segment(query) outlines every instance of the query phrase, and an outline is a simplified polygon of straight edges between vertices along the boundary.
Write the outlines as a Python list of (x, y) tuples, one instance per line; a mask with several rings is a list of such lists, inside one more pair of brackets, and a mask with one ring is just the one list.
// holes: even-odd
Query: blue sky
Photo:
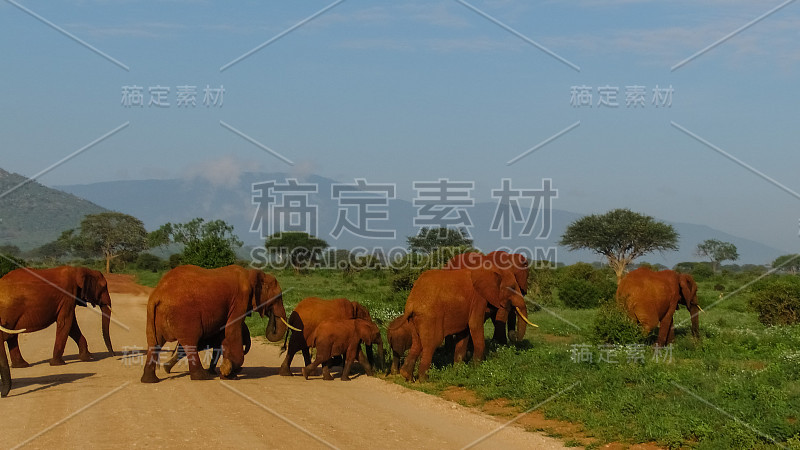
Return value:
[[(220, 68), (332, 3), (327, 1), (248, 2), (99, 0), (49, 2), (24, 0), (17, 2), (130, 68), (126, 71), (7, 2), (0, 2), (1, 168), (31, 176), (126, 122), (130, 125), (40, 178), (48, 186), (123, 179), (192, 177), (214, 170), (233, 179), (244, 170), (284, 171), (301, 175), (309, 172), (347, 182), (365, 176), (370, 182), (397, 183), (400, 198), (413, 197), (412, 181), (443, 178), (476, 181), (475, 198), (484, 202), (506, 176), (522, 187), (540, 187), (542, 177), (551, 178), (560, 195), (553, 207), (588, 214), (623, 206), (668, 220), (704, 224), (792, 252), (797, 250), (800, 199), (684, 133), (684, 128), (793, 191), (798, 191), (800, 92), (796, 85), (800, 69), (800, 4), (791, 3), (674, 71), (671, 67), (783, 3), (776, 1), (703, 0), (662, 2), (641, 0), (509, 1), (469, 1), (471, 5), (579, 68), (580, 72), (456, 1), (345, 1), (221, 72)], [(120, 102), (123, 85), (147, 87), (170, 86), (170, 107), (125, 108)], [(291, 167), (220, 125), (221, 120), (295, 162)], [(197, 108), (176, 107), (177, 86), (197, 85)], [(202, 107), (202, 89), (207, 85), (226, 89), (222, 107)], [(646, 87), (645, 107), (624, 107), (626, 85)], [(592, 87), (593, 107), (570, 105), (572, 86)], [(656, 107), (650, 102), (655, 85), (674, 88), (671, 107)], [(619, 107), (597, 107), (599, 86), (617, 87)], [(581, 124), (511, 166), (505, 163), (577, 122)]]

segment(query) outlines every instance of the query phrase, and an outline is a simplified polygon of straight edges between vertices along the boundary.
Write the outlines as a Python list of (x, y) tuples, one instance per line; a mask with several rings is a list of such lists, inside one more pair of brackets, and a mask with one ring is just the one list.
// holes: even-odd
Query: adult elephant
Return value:
[[(114, 355), (109, 332), (111, 309), (111, 302), (105, 278), (100, 272), (80, 267), (63, 266), (49, 269), (17, 269), (10, 272), (0, 279), (0, 323), (5, 328), (0, 334), (0, 354), (0, 369), (3, 379), (0, 394), (5, 397), (11, 386), (11, 379), (3, 343), (8, 342), (11, 367), (20, 368), (29, 366), (22, 356), (19, 348), (18, 333), (24, 331), (29, 333), (44, 329), (56, 322), (56, 337), (50, 365), (65, 365), (63, 358), (67, 337), (71, 337), (78, 345), (80, 361), (89, 361), (93, 359), (86, 341), (75, 319), (75, 306), (99, 306), (102, 314), (101, 329), (107, 350)], [(13, 333), (4, 330), (19, 330)]]
[(161, 347), (167, 342), (176, 341), (183, 346), (188, 360), (190, 377), (194, 380), (210, 379), (214, 377), (203, 369), (198, 357), (197, 348), (202, 342), (211, 342), (222, 332), (223, 361), (220, 367), (220, 377), (227, 379), (235, 378), (244, 361), (242, 334), (242, 323), (246, 315), (253, 312), (269, 316), (266, 334), (267, 339), (273, 342), (279, 341), (286, 331), (286, 316), (280, 287), (275, 277), (255, 269), (248, 270), (236, 265), (213, 269), (206, 269), (190, 265), (175, 267), (164, 276), (149, 297), (147, 309), (147, 333), (148, 349), (141, 381), (146, 384), (160, 381), (155, 372)]
[(671, 270), (652, 271), (648, 268), (639, 268), (630, 272), (621, 280), (617, 290), (617, 299), (625, 308), (629, 315), (641, 325), (646, 335), (655, 327), (659, 326), (659, 332), (656, 344), (663, 347), (673, 341), (674, 337), (673, 317), (678, 305), (685, 305), (691, 314), (691, 331), (694, 338), (699, 338), (699, 320), (698, 315), (702, 310), (697, 301), (697, 285), (691, 275), (678, 273)]
[[(288, 376), (293, 375), (290, 369), (293, 358), (298, 351), (302, 351), (305, 367), (312, 363), (309, 350), (309, 339), (319, 324), (327, 320), (363, 319), (372, 322), (369, 312), (364, 306), (357, 302), (351, 301), (345, 298), (339, 298), (328, 300), (315, 297), (309, 297), (302, 300), (295, 308), (289, 318), (289, 324), (293, 330), (287, 337), (283, 347), (287, 352), (279, 371), (279, 375)], [(367, 361), (359, 360), (365, 368), (375, 364), (372, 345), (368, 344), (366, 348), (366, 355)], [(378, 368), (382, 369), (384, 356), (382, 342), (378, 342)]]
[[(412, 324), (412, 346), (404, 363), (400, 370), (400, 374), (410, 381), (418, 358), (421, 356), (419, 368), (419, 380), (425, 380), (436, 348), (447, 335), (455, 335), (455, 362), (462, 361), (465, 355), (470, 336), (473, 344), (473, 358), (477, 361), (482, 360), (485, 348), (483, 326), (487, 307), (501, 310), (500, 317), (509, 302), (518, 313), (524, 306), (524, 299), (516, 282), (509, 274), (504, 275), (488, 269), (458, 269), (456, 270), (430, 270), (423, 273), (415, 282), (405, 306), (403, 318)], [(518, 336), (523, 337), (526, 329), (527, 318), (523, 316), (517, 328)]]
[[(523, 297), (527, 294), (528, 284), (529, 264), (527, 258), (520, 254), (513, 254), (503, 251), (494, 251), (484, 255), (478, 252), (469, 252), (456, 255), (445, 265), (444, 269), (489, 269), (497, 272), (506, 271), (513, 276)], [(516, 314), (502, 313), (500, 309), (494, 309), (488, 314), (494, 325), (494, 332), (492, 340), (500, 344), (505, 344), (509, 341), (518, 342), (523, 338), (517, 330)], [(521, 314), (527, 316), (527, 308), (524, 304), (521, 308)], [(507, 316), (507, 320), (503, 320), (503, 316)], [(502, 317), (497, 317), (499, 312)]]

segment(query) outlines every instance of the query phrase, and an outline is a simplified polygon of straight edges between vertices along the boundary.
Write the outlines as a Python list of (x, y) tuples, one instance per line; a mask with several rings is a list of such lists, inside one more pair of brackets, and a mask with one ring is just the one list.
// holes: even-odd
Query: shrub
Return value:
[(170, 269), (172, 269), (182, 264), (183, 264), (182, 259), (182, 255), (178, 253), (174, 254), (171, 254), (168, 260), (168, 264)]
[(391, 284), (393, 293), (394, 292), (410, 291), (419, 275), (419, 272), (409, 268), (397, 270), (392, 277)]
[(601, 296), (600, 290), (592, 283), (588, 281), (579, 279), (569, 279), (559, 285), (559, 297), (566, 307), (571, 308), (582, 309), (598, 307)]
[(599, 308), (592, 327), (592, 334), (591, 339), (596, 343), (631, 344), (644, 343), (646, 338), (643, 334), (638, 324), (632, 319), (614, 301), (604, 302), (604, 304)]
[(162, 259), (155, 255), (148, 253), (141, 253), (137, 258), (135, 262), (136, 267), (140, 270), (144, 270), (149, 271), (155, 273), (164, 268), (166, 264)]
[(11, 256), (7, 256), (0, 258), (0, 277), (4, 276), (7, 273), (15, 269), (26, 266), (26, 262), (24, 260)]
[(755, 287), (755, 291), (749, 301), (750, 306), (757, 312), (759, 321), (766, 325), (790, 325), (800, 322), (800, 278), (792, 276), (784, 276)]

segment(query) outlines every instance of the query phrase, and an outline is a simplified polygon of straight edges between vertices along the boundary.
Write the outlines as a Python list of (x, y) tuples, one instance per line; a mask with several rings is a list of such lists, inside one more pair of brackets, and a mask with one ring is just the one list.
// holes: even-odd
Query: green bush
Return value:
[(637, 323), (632, 319), (614, 301), (605, 302), (599, 309), (592, 327), (592, 333), (591, 338), (595, 343), (630, 344), (644, 343), (646, 339)]
[(167, 267), (164, 260), (155, 255), (148, 253), (141, 253), (137, 258), (135, 262), (136, 269), (148, 271), (155, 273)]
[(559, 285), (559, 297), (566, 307), (570, 308), (583, 309), (593, 308), (598, 306), (600, 301), (601, 295), (600, 290), (592, 283), (588, 281), (579, 279), (569, 279)]
[(26, 266), (26, 262), (24, 260), (11, 256), (7, 256), (3, 257), (0, 257), (0, 277), (15, 269)]
[(749, 302), (750, 306), (757, 312), (759, 321), (766, 325), (788, 325), (800, 323), (800, 278), (792, 276), (783, 276), (754, 287), (754, 292)]

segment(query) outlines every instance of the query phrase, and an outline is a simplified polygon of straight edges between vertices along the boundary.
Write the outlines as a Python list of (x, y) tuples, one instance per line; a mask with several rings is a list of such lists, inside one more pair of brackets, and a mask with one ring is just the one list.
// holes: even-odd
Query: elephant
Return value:
[[(435, 350), (446, 336), (455, 335), (455, 347), (454, 362), (463, 362), (470, 336), (474, 348), (473, 357), (476, 361), (482, 360), (485, 348), (483, 325), (487, 308), (499, 309), (498, 316), (501, 320), (509, 302), (521, 316), (520, 310), (524, 305), (524, 299), (514, 278), (507, 272), (498, 273), (487, 269), (461, 269), (447, 270), (440, 269), (423, 272), (414, 284), (407, 300), (402, 318), (412, 324), (412, 345), (408, 355), (399, 372), (406, 380), (411, 381), (417, 359), (421, 357), (418, 378), (422, 381), (427, 380), (427, 373)], [(522, 315), (523, 320), (518, 323), (518, 336), (524, 337), (527, 319)]]
[(410, 349), (412, 345), (412, 337), (413, 329), (411, 323), (402, 316), (397, 316), (389, 325), (387, 329), (387, 340), (392, 351), (392, 360), (390, 374), (397, 374), (400, 362), (406, 351)]
[[(103, 338), (108, 352), (114, 354), (109, 331), (111, 316), (111, 300), (106, 279), (100, 272), (82, 267), (63, 266), (49, 269), (33, 269), (23, 268), (13, 270), (0, 279), (0, 323), (7, 329), (0, 334), (0, 371), (4, 375), (0, 392), (3, 397), (9, 392), (11, 385), (10, 373), (3, 343), (8, 342), (11, 367), (18, 368), (28, 367), (29, 363), (22, 357), (18, 342), (18, 332), (35, 332), (49, 327), (52, 323), (56, 322), (56, 337), (50, 366), (65, 365), (63, 358), (67, 337), (71, 337), (77, 343), (81, 362), (93, 360), (86, 341), (75, 318), (75, 306), (99, 306), (102, 314), (101, 325)], [(8, 331), (19, 331), (15, 334)]]
[[(376, 324), (371, 321), (362, 319), (347, 319), (345, 320), (327, 320), (320, 323), (310, 335), (308, 341), (308, 346), (316, 348), (315, 360), (303, 368), (302, 372), (305, 379), (314, 371), (319, 364), (323, 364), (323, 380), (333, 380), (330, 371), (331, 361), (334, 356), (342, 355), (344, 359), (344, 366), (341, 375), (341, 381), (350, 381), (349, 375), (352, 363), (358, 355), (363, 355), (360, 347), (362, 342), (366, 345), (377, 344), (382, 355), (382, 339), (380, 331)], [(364, 365), (365, 370), (368, 376), (373, 376), (373, 371), (369, 365)]]
[[(344, 298), (339, 298), (327, 300), (316, 297), (309, 297), (302, 300), (295, 308), (288, 319), (293, 331), (286, 338), (282, 350), (287, 350), (286, 356), (279, 370), (279, 374), (285, 376), (293, 376), (290, 368), (294, 355), (301, 350), (307, 367), (311, 362), (308, 340), (318, 325), (326, 320), (362, 319), (373, 322), (369, 312), (363, 305)], [(359, 360), (364, 366), (375, 364), (373, 356), (372, 345), (368, 344), (366, 348), (367, 361)], [(379, 348), (378, 368), (382, 370), (383, 362), (382, 344)]]
[[(456, 255), (445, 265), (444, 269), (459, 269), (464, 268), (468, 269), (483, 268), (497, 271), (502, 270), (509, 271), (515, 279), (523, 297), (527, 294), (528, 284), (529, 264), (527, 258), (520, 254), (511, 254), (504, 251), (493, 251), (486, 255), (476, 252), (469, 252)], [(519, 342), (522, 338), (518, 336), (515, 314), (508, 314), (506, 322), (497, 317), (500, 310), (493, 310), (490, 317), (494, 326), (494, 332), (492, 340), (503, 345), (507, 344), (509, 340), (513, 342)], [(527, 318), (527, 307), (523, 306), (520, 311)]]
[(698, 304), (697, 293), (697, 285), (691, 275), (683, 274), (670, 270), (653, 271), (646, 267), (642, 267), (630, 272), (621, 280), (616, 293), (617, 300), (624, 308), (630, 317), (637, 321), (642, 327), (644, 333), (648, 334), (654, 327), (660, 327), (656, 345), (665, 346), (674, 340), (673, 316), (677, 307), (681, 304), (687, 307), (691, 315), (691, 331), (693, 336), (699, 339), (699, 320), (698, 315), (702, 310)]
[(275, 277), (255, 269), (248, 269), (235, 265), (212, 269), (206, 269), (191, 265), (185, 265), (174, 268), (165, 274), (149, 297), (147, 308), (147, 353), (141, 383), (155, 383), (161, 381), (155, 374), (159, 352), (164, 343), (174, 341), (183, 346), (188, 360), (191, 380), (206, 380), (215, 377), (202, 368), (196, 351), (200, 343), (213, 343), (222, 334), (222, 362), (219, 375), (224, 379), (234, 379), (244, 363), (242, 335), (242, 323), (246, 315), (253, 312), (269, 317), (266, 333), (267, 340), (277, 342), (286, 333), (287, 325), (281, 289)]
[[(222, 342), (224, 338), (224, 333), (220, 332), (211, 339), (204, 342), (202, 339), (199, 345), (199, 349), (211, 349), (213, 353), (209, 366), (207, 370), (210, 375), (217, 376), (216, 366), (222, 352)], [(172, 368), (183, 358), (186, 357), (186, 353), (182, 345), (178, 344), (171, 358), (163, 364), (166, 373), (171, 373)], [(243, 354), (247, 355), (251, 346), (251, 338), (249, 329), (243, 320), (242, 327)]]

